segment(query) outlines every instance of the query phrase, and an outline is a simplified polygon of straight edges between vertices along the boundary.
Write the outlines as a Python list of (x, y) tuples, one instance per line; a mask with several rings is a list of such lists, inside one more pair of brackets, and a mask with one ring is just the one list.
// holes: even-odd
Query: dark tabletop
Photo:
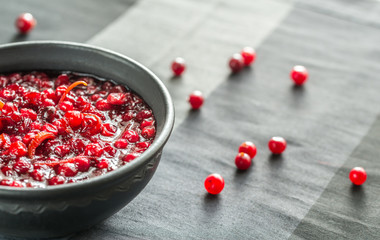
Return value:
[[(380, 2), (373, 0), (306, 0), (302, 1), (282, 0), (171, 0), (57, 1), (12, 1), (0, 0), (0, 43), (35, 40), (63, 40), (87, 43), (117, 51), (135, 59), (148, 67), (160, 77), (170, 91), (176, 106), (176, 127), (164, 151), (159, 168), (148, 186), (128, 205), (116, 214), (97, 226), (69, 237), (69, 239), (250, 239), (380, 239)], [(245, 46), (253, 46), (257, 52), (257, 59), (253, 66), (233, 76), (226, 65), (229, 57)], [(259, 150), (253, 165), (247, 172), (236, 171), (234, 160), (239, 145), (246, 140), (254, 142)], [(28, 36), (19, 36), (14, 27), (14, 19), (22, 12), (30, 12), (37, 18), (38, 26)], [(208, 195), (203, 186), (204, 178), (215, 171), (224, 177), (227, 186), (219, 196)], [(294, 87), (289, 78), (289, 71), (295, 65), (305, 65), (309, 71), (309, 81), (302, 87)], [(288, 141), (288, 149), (280, 156), (276, 157), (270, 154), (267, 145), (269, 138), (278, 134)], [(355, 188), (348, 179), (348, 172), (355, 166), (364, 166), (368, 175), (367, 183)], [(190, 111), (187, 97), (192, 90), (201, 90), (206, 96), (206, 103), (200, 111)], [(169, 66), (176, 56), (186, 58), (188, 68), (182, 77), (173, 79)]]

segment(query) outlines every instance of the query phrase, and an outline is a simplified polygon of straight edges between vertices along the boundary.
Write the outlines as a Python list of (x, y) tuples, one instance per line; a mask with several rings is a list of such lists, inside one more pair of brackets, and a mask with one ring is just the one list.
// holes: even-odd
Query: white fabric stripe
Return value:
[[(186, 100), (190, 92), (194, 90), (201, 90), (206, 96), (222, 82), (228, 78), (230, 72), (227, 65), (227, 61), (232, 54), (240, 51), (245, 45), (257, 47), (288, 13), (294, 1), (257, 0), (253, 1), (236, 1), (222, 0), (204, 1), (198, 0), (196, 4), (189, 0), (178, 1), (164, 0), (146, 0), (139, 2), (131, 9), (102, 31), (89, 40), (89, 44), (98, 45), (119, 52), (135, 59), (148, 67), (160, 77), (168, 88), (174, 100), (176, 111), (176, 125), (180, 124), (189, 111), (189, 106)], [(171, 61), (178, 56), (185, 58), (187, 65), (187, 70), (181, 78), (173, 79), (170, 69)], [(248, 22), (252, 23), (250, 28), (246, 28)], [(215, 36), (216, 32), (221, 33)]]

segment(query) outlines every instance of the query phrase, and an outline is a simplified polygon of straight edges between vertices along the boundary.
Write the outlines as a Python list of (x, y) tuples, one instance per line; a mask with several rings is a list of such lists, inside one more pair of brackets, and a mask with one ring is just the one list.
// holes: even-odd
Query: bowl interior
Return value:
[(143, 66), (135, 61), (117, 53), (103, 49), (81, 44), (63, 42), (39, 41), (4, 45), (0, 47), (0, 73), (4, 72), (42, 70), (66, 70), (93, 74), (103, 78), (110, 79), (118, 83), (126, 85), (143, 98), (152, 109), (156, 119), (157, 129), (156, 137), (150, 148), (140, 157), (125, 167), (116, 170), (99, 177), (85, 181), (81, 183), (63, 185), (66, 187), (73, 187), (80, 184), (118, 174), (117, 171), (128, 171), (127, 168), (132, 168), (137, 167), (147, 161), (155, 152), (160, 151), (167, 140), (173, 127), (174, 119), (174, 114), (173, 105), (169, 93), (163, 84), (153, 73)]

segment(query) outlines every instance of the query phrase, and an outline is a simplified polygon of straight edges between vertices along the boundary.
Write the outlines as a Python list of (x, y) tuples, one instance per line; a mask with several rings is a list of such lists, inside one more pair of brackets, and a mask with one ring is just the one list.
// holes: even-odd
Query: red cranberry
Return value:
[(10, 177), (14, 175), (15, 175), (15, 174), (12, 168), (8, 166), (5, 166), (1, 168), (1, 172), (6, 176)]
[(145, 127), (152, 126), (154, 124), (154, 120), (150, 119), (146, 119), (142, 121), (140, 125), (140, 129), (143, 129)]
[(38, 122), (33, 122), (30, 127), (32, 130), (41, 130), (42, 127), (40, 123)]
[(69, 83), (69, 78), (67, 74), (62, 74), (58, 76), (55, 82), (55, 86), (68, 85)]
[(11, 144), (9, 148), (9, 154), (13, 155), (17, 157), (25, 156), (27, 152), (27, 150), (26, 146), (23, 142), (19, 141), (16, 141)]
[(30, 162), (23, 158), (19, 158), (21, 159), (17, 160), (13, 166), (13, 170), (20, 174), (22, 174), (26, 173), (30, 170), (32, 166)]
[(205, 180), (204, 185), (208, 193), (215, 195), (220, 193), (223, 189), (225, 184), (224, 180), (221, 175), (220, 175), (216, 173), (209, 175)]
[(120, 85), (116, 85), (118, 86), (114, 86), (108, 91), (111, 93), (125, 93), (127, 91), (125, 87)]
[(10, 137), (10, 141), (13, 143), (17, 141), (22, 141), (22, 137), (17, 135), (14, 135)]
[(19, 181), (15, 181), (6, 179), (2, 179), (4, 180), (1, 180), (0, 185), (6, 186), (17, 187), (23, 187), (21, 183)]
[(254, 158), (257, 152), (257, 149), (255, 145), (251, 142), (248, 141), (243, 143), (239, 146), (239, 148), (238, 152), (240, 153), (242, 152), (247, 154), (252, 158), (250, 159)]
[(54, 153), (60, 157), (62, 157), (62, 158), (66, 156), (66, 155), (70, 153), (70, 147), (67, 145), (58, 145), (60, 146), (56, 146), (54, 150)]
[(104, 146), (104, 150), (105, 152), (107, 157), (114, 157), (116, 154), (117, 150), (111, 146), (106, 146), (105, 148)]
[(109, 166), (108, 160), (106, 159), (101, 159), (97, 164), (96, 166), (100, 169), (107, 169)]
[(286, 146), (287, 144), (285, 139), (281, 137), (272, 137), (268, 143), (268, 146), (270, 150), (273, 154), (281, 154), (286, 148)]
[(229, 66), (232, 71), (232, 72), (236, 73), (242, 70), (244, 66), (244, 60), (241, 54), (236, 53), (230, 58), (229, 62)]
[(0, 97), (8, 101), (11, 101), (15, 99), (16, 97), (16, 92), (12, 90), (4, 89), (0, 91)]
[(123, 120), (125, 121), (129, 121), (132, 120), (135, 116), (135, 115), (134, 111), (130, 111), (126, 112), (123, 116)]
[(121, 93), (110, 93), (107, 98), (107, 102), (110, 104), (115, 105), (122, 105), (126, 103), (126, 98), (125, 94)]
[(140, 149), (141, 151), (142, 149), (142, 152), (146, 150), (150, 145), (150, 143), (146, 142), (138, 142), (140, 143), (136, 143), (136, 147)]
[(98, 94), (94, 94), (90, 97), (91, 101), (97, 101), (101, 96)]
[(20, 109), (21, 116), (25, 118), (29, 118), (33, 121), (36, 121), (37, 119), (37, 114), (34, 110), (25, 108), (21, 108), (23, 109)]
[(2, 109), (1, 110), (1, 111), (4, 116), (9, 116), (15, 112), (19, 111), (18, 110), (18, 109), (12, 102), (9, 102), (5, 103)]
[(38, 169), (35, 169), (34, 171), (30, 173), (31, 176), (34, 180), (39, 181), (44, 181), (45, 179), (45, 177), (42, 171)]
[(106, 136), (111, 137), (109, 136), (114, 136), (117, 130), (117, 127), (109, 123), (104, 123), (106, 124), (102, 124), (101, 130), (101, 134), (104, 136)]
[(199, 91), (195, 91), (190, 95), (188, 100), (190, 104), (193, 109), (198, 109), (203, 105), (204, 99), (202, 93)]
[(252, 161), (250, 155), (247, 154), (243, 152), (240, 152), (235, 158), (235, 164), (237, 168), (241, 170), (245, 170), (249, 168), (251, 165)]
[(56, 105), (54, 101), (55, 100), (49, 99), (45, 99), (44, 101), (43, 99), (42, 106), (46, 107), (55, 106)]
[(354, 185), (361, 185), (365, 182), (367, 178), (367, 174), (365, 170), (361, 167), (356, 167), (352, 169), (349, 174), (349, 178)]
[(58, 168), (58, 174), (63, 175), (67, 177), (71, 177), (76, 175), (78, 172), (78, 167), (73, 163), (62, 163)]
[(40, 88), (52, 88), (53, 87), (53, 83), (52, 82), (48, 80), (49, 81), (41, 81), (40, 86)]
[(27, 133), (22, 140), (23, 143), (27, 145), (31, 142), (31, 141), (36, 135), (36, 133), (31, 131), (32, 132)]
[(84, 172), (88, 171), (88, 170), (90, 167), (90, 161), (87, 157), (81, 156), (77, 156), (79, 157), (75, 157), (73, 161), (76, 165), (77, 166), (79, 171)]
[(141, 121), (144, 119), (149, 118), (152, 116), (152, 111), (148, 110), (143, 110), (139, 112), (136, 115), (136, 120), (140, 122)]
[(90, 143), (92, 144), (87, 145), (85, 149), (85, 155), (88, 156), (93, 156), (98, 157), (102, 156), (102, 155), (104, 152), (103, 148), (98, 144), (94, 143)]
[(116, 148), (123, 149), (127, 148), (128, 144), (129, 144), (127, 140), (125, 139), (119, 139), (115, 141), (114, 145)]
[(76, 102), (76, 98), (73, 94), (73, 91), (69, 91), (71, 92), (67, 93), (64, 99), (64, 100), (69, 102), (73, 104), (73, 106)]
[(24, 93), (23, 100), (28, 104), (30, 104), (34, 106), (38, 106), (40, 103), (41, 98), (41, 94), (37, 92), (29, 92), (25, 94)]
[(155, 135), (155, 127), (151, 127), (153, 126), (149, 127), (146, 127), (142, 129), (141, 134), (144, 138), (149, 139), (154, 137)]
[(101, 131), (101, 126), (102, 122), (100, 118), (96, 115), (92, 114), (84, 114), (82, 125), (83, 129), (84, 135), (89, 136), (95, 135)]
[(14, 83), (20, 80), (22, 80), (22, 76), (18, 73), (13, 73), (9, 75), (8, 78), (12, 84), (13, 83)]
[(10, 147), (11, 143), (11, 141), (9, 135), (5, 133), (1, 133), (3, 134), (0, 134), (0, 148), (4, 150), (8, 149)]
[(67, 133), (68, 130), (67, 126), (68, 128), (68, 120), (63, 118), (61, 119), (55, 120), (53, 123), (53, 125), (57, 128), (58, 132), (58, 134), (63, 135)]
[(124, 138), (128, 140), (129, 142), (134, 143), (140, 140), (138, 139), (140, 138), (138, 134), (133, 130), (128, 130), (123, 134), (122, 138)]
[(55, 93), (57, 99), (60, 99), (66, 91), (67, 90), (67, 86), (63, 85), (61, 85), (57, 87)]
[(81, 112), (77, 111), (69, 111), (65, 113), (65, 118), (69, 119), (68, 120), (69, 125), (74, 128), (80, 126), (82, 124), (83, 118), (83, 114)]
[(91, 109), (92, 107), (92, 106), (90, 102), (86, 97), (80, 96), (77, 100), (75, 104), (77, 108), (83, 112), (85, 112)]
[(106, 91), (110, 89), (112, 89), (110, 88), (114, 85), (110, 82), (109, 81), (105, 81), (102, 86), (101, 88), (102, 90), (106, 90)]
[(55, 135), (58, 135), (58, 129), (55, 125), (48, 123), (46, 124), (42, 127), (42, 131), (44, 131), (52, 133)]
[(74, 153), (79, 154), (83, 153), (85, 149), (86, 145), (86, 144), (82, 139), (76, 138), (78, 139), (72, 139), (71, 142), (71, 149)]
[(17, 111), (14, 112), (10, 114), (10, 119), (15, 123), (19, 123), (22, 119), (22, 118), (21, 114)]
[(17, 17), (15, 24), (21, 34), (25, 34), (32, 30), (35, 26), (37, 23), (36, 19), (29, 13), (24, 13)]
[(297, 65), (298, 66), (294, 66), (290, 74), (290, 76), (293, 81), (296, 85), (302, 85), (306, 82), (308, 77), (308, 73), (307, 69), (303, 66)]
[(138, 153), (130, 153), (128, 154), (127, 155), (123, 157), (123, 161), (126, 162), (130, 162), (139, 156), (141, 155)]
[(73, 103), (69, 101), (63, 101), (59, 106), (60, 110), (61, 110), (65, 112), (69, 111), (74, 109)]
[(55, 94), (54, 90), (49, 88), (50, 89), (46, 89), (42, 92), (41, 97), (41, 99), (50, 99), (55, 101), (58, 98), (55, 95)]
[(99, 99), (95, 104), (96, 108), (99, 110), (103, 111), (110, 110), (112, 107), (112, 105), (107, 102), (107, 101), (103, 99)]
[(52, 178), (48, 180), (48, 184), (51, 185), (60, 185), (65, 183), (66, 182), (66, 178), (60, 175), (56, 175), (58, 176), (53, 176)]
[(183, 58), (177, 57), (172, 63), (171, 68), (175, 76), (180, 76), (185, 71), (186, 67), (185, 60)]
[(249, 47), (245, 47), (242, 51), (241, 54), (243, 58), (244, 62), (244, 65), (247, 66), (251, 65), (255, 60), (256, 56), (255, 50), (253, 48)]

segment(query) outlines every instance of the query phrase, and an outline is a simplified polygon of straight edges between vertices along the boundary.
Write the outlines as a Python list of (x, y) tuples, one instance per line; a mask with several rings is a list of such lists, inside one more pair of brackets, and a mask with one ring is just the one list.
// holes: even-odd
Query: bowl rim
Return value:
[(134, 65), (142, 70), (150, 76), (157, 85), (164, 98), (163, 99), (166, 112), (164, 125), (161, 132), (154, 140), (150, 147), (140, 156), (135, 160), (119, 168), (100, 176), (88, 179), (77, 183), (49, 186), (45, 188), (18, 188), (6, 186), (0, 186), (0, 196), (16, 197), (19, 195), (24, 198), (49, 197), (57, 193), (62, 193), (62, 191), (78, 191), (98, 185), (102, 185), (106, 183), (119, 178), (126, 174), (133, 172), (149, 162), (158, 152), (160, 152), (167, 141), (172, 131), (174, 124), (174, 105), (168, 90), (164, 84), (153, 72), (143, 65), (135, 60), (124, 55), (108, 49), (88, 44), (66, 41), (59, 41), (42, 40), (38, 41), (32, 41), (3, 44), (0, 45), (0, 52), (7, 49), (22, 47), (51, 46), (63, 47), (75, 49), (81, 49), (86, 50), (104, 55), (105, 54)]

